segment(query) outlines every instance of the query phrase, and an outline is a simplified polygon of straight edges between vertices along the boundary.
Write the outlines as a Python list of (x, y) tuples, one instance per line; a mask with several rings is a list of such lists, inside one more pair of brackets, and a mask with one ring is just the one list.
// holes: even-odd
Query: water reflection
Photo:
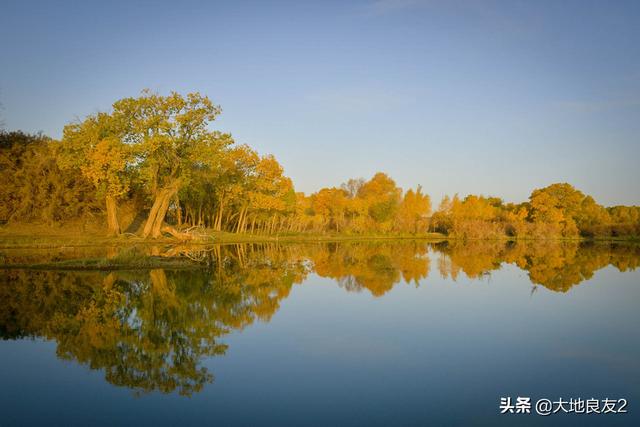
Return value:
[(552, 291), (565, 292), (593, 276), (594, 272), (611, 264), (620, 271), (632, 270), (640, 266), (640, 246), (636, 245), (566, 242), (562, 243), (551, 241), (535, 241), (524, 243), (488, 241), (475, 241), (464, 244), (458, 242), (437, 244), (436, 248), (441, 254), (438, 265), (440, 273), (444, 278), (450, 277), (455, 280), (461, 271), (471, 278), (478, 278), (500, 268), (503, 263), (514, 264), (526, 271), (532, 284), (541, 285)]
[[(224, 355), (227, 349), (222, 338), (230, 332), (244, 328), (257, 320), (268, 321), (278, 311), (281, 301), (288, 296), (293, 285), (303, 283), (309, 273), (333, 279), (348, 292), (367, 292), (376, 297), (382, 297), (396, 285), (405, 282), (416, 286), (428, 284), (432, 258), (442, 278), (457, 280), (463, 273), (470, 279), (479, 279), (500, 268), (505, 263), (514, 264), (528, 273), (531, 283), (556, 292), (565, 292), (592, 276), (599, 269), (611, 265), (621, 271), (633, 270), (640, 265), (640, 245), (540, 242), (514, 243), (480, 241), (463, 244), (454, 242), (431, 244), (418, 242), (297, 245), (258, 244), (200, 247), (149, 248), (154, 255), (184, 256), (201, 262), (204, 267), (190, 270), (100, 271), (53, 271), (6, 268), (0, 271), (0, 335), (5, 339), (40, 337), (57, 342), (57, 357), (74, 361), (103, 372), (108, 383), (131, 388), (138, 393), (154, 391), (194, 394), (213, 381), (213, 374), (201, 365), (203, 358)], [(35, 255), (6, 251), (2, 255), (6, 265)], [(119, 256), (111, 247), (110, 256)]]

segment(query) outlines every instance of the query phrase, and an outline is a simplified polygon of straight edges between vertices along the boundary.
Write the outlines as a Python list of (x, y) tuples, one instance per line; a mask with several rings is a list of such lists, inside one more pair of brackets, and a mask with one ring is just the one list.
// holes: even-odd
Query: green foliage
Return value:
[(146, 90), (137, 98), (124, 98), (114, 103), (112, 116), (114, 121), (123, 129), (122, 142), (130, 147), (135, 157), (135, 166), (141, 180), (150, 194), (155, 195), (160, 189), (170, 186), (175, 180), (182, 179), (183, 185), (187, 185), (193, 168), (207, 166), (215, 166), (217, 151), (232, 143), (230, 135), (208, 130), (208, 124), (220, 114), (221, 109), (212, 103), (208, 98), (197, 93), (190, 93), (184, 96), (174, 92), (167, 96), (162, 96)]

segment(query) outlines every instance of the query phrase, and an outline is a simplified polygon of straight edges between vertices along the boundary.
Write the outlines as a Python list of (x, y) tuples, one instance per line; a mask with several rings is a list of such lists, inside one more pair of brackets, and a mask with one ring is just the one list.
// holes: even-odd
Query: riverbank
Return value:
[[(267, 235), (257, 234), (242, 234), (204, 230), (192, 240), (184, 241), (166, 235), (157, 239), (146, 239), (133, 234), (123, 234), (119, 236), (107, 236), (104, 232), (96, 230), (89, 230), (85, 232), (79, 232), (77, 228), (60, 228), (38, 227), (30, 228), (2, 227), (0, 231), (0, 249), (17, 248), (57, 248), (63, 246), (81, 247), (90, 246), (121, 246), (144, 245), (190, 245), (197, 246), (217, 244), (260, 243), (318, 243), (341, 242), (406, 240), (441, 241), (457, 241), (461, 239), (438, 233), (398, 234), (338, 234), (288, 233)], [(601, 238), (553, 238), (549, 239), (531, 238), (522, 238), (516, 239), (506, 236), (498, 238), (476, 239), (477, 240), (522, 241), (551, 240), (590, 242), (609, 242), (640, 243), (640, 236), (611, 237)]]
[(182, 241), (173, 237), (166, 236), (156, 239), (146, 239), (133, 234), (123, 234), (119, 236), (107, 236), (103, 233), (94, 231), (82, 233), (76, 229), (58, 228), (38, 228), (30, 232), (24, 229), (14, 229), (0, 228), (0, 248), (47, 248), (65, 246), (71, 246), (80, 247), (85, 246), (118, 245), (149, 245), (166, 244), (199, 245), (278, 242), (283, 243), (309, 243), (355, 241), (388, 240), (420, 240), (439, 241), (446, 240), (448, 236), (438, 233), (400, 234), (365, 234), (361, 235), (290, 233), (268, 235), (254, 234), (241, 234), (225, 232), (204, 231), (192, 240)]
[[(116, 237), (107, 237), (99, 233), (74, 233), (58, 229), (36, 234), (17, 233), (13, 230), (0, 230), (0, 269), (83, 270), (111, 270), (192, 269), (206, 268), (217, 264), (221, 250), (235, 250), (239, 258), (243, 257), (248, 245), (277, 248), (282, 244), (322, 246), (327, 247), (327, 243), (375, 243), (375, 246), (405, 242), (420, 242), (438, 244), (450, 242), (442, 247), (478, 247), (511, 246), (510, 238), (463, 241), (434, 233), (414, 235), (315, 235), (308, 234), (282, 235), (252, 235), (212, 232), (200, 235), (200, 240), (184, 242), (168, 237), (152, 240), (133, 235), (123, 235)], [(605, 246), (614, 244), (632, 247), (640, 243), (638, 239), (538, 239), (518, 240), (519, 244), (527, 245), (552, 244), (589, 245), (589, 243)]]

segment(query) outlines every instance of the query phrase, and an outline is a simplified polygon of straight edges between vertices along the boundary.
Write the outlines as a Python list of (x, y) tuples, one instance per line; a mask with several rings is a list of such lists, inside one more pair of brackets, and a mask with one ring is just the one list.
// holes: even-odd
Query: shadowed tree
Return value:
[(50, 225), (96, 212), (97, 208), (94, 191), (91, 185), (76, 168), (62, 169), (57, 161), (62, 157), (60, 144), (42, 135), (30, 135), (20, 132), (0, 132), (0, 215), (0, 221), (21, 222), (39, 221)]

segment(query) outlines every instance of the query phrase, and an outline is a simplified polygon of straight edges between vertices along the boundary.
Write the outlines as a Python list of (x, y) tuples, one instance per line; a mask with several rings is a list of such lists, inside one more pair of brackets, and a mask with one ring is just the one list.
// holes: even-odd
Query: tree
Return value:
[(348, 198), (353, 199), (357, 196), (365, 181), (363, 178), (358, 178), (356, 179), (350, 179), (345, 183), (341, 184), (341, 189), (346, 192)]
[(364, 199), (368, 202), (368, 212), (370, 216), (378, 225), (392, 220), (395, 214), (400, 201), (402, 190), (396, 186), (395, 182), (386, 174), (379, 172), (361, 186), (358, 192), (358, 197)]
[(174, 92), (167, 96), (161, 96), (144, 90), (139, 98), (125, 98), (114, 103), (114, 116), (125, 125), (126, 131), (124, 139), (127, 144), (131, 145), (136, 158), (136, 164), (141, 181), (153, 202), (142, 233), (144, 237), (159, 238), (164, 220), (171, 201), (181, 188), (188, 184), (194, 168), (213, 162), (223, 148), (233, 143), (230, 135), (208, 129), (209, 122), (213, 121), (220, 114), (221, 109), (210, 101), (208, 97), (195, 93), (190, 93), (184, 96)]
[(319, 214), (327, 221), (326, 226), (333, 229), (337, 232), (340, 232), (344, 224), (348, 199), (347, 198), (347, 194), (343, 189), (333, 188), (324, 188), (314, 195), (312, 203), (313, 209), (315, 212)]
[(431, 204), (429, 196), (422, 193), (422, 189), (419, 185), (415, 191), (411, 189), (406, 192), (400, 205), (398, 211), (398, 224), (401, 231), (408, 231), (415, 234), (421, 229), (426, 228), (426, 220), (431, 210)]
[(575, 219), (580, 211), (585, 195), (567, 183), (556, 183), (541, 189), (534, 190), (530, 196), (531, 214), (533, 221), (539, 223), (547, 225), (549, 227), (547, 233), (552, 234), (561, 234), (566, 237), (570, 237), (578, 235), (579, 231)]
[(126, 168), (133, 162), (131, 147), (123, 142), (124, 134), (121, 122), (117, 121), (112, 115), (105, 113), (99, 113), (88, 117), (82, 122), (70, 124), (64, 127), (61, 154), (59, 161), (63, 168), (78, 168), (86, 179), (92, 183), (97, 191), (98, 196), (104, 199), (107, 216), (108, 232), (112, 235), (118, 235), (121, 231), (117, 214), (117, 200), (128, 192), (129, 186), (129, 176)]
[(575, 217), (576, 224), (582, 235), (589, 237), (600, 236), (606, 236), (610, 234), (610, 225), (611, 219), (609, 214), (604, 207), (596, 203), (594, 199), (590, 196), (586, 196), (581, 203), (580, 208)]
[(264, 231), (271, 233), (276, 230), (276, 224), (278, 220), (282, 221), (283, 216), (294, 211), (294, 205), (296, 199), (292, 181), (288, 177), (284, 176), (282, 167), (273, 156), (269, 155), (261, 158), (256, 166), (253, 190), (249, 194), (250, 205), (254, 220), (258, 220), (262, 223)]

